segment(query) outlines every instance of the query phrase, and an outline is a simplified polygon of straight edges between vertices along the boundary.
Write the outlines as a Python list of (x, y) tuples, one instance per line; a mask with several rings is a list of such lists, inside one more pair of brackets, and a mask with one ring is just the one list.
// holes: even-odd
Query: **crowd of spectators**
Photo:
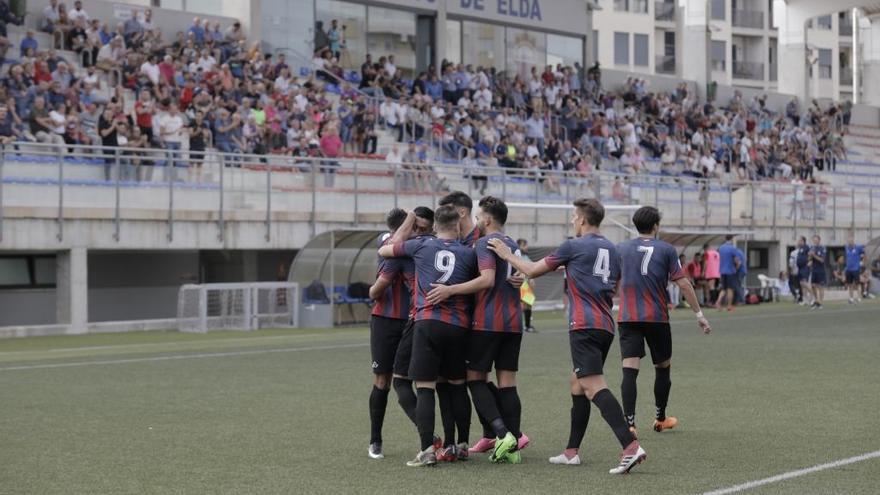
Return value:
[[(49, 0), (38, 26), (52, 36), (52, 46), (41, 46), (31, 31), (20, 41), (18, 60), (10, 66), (0, 85), (0, 140), (165, 149), (175, 155), (186, 146), (197, 164), (208, 147), (225, 152), (327, 158), (323, 170), (332, 171), (335, 159), (345, 153), (376, 154), (380, 130), (390, 129), (401, 144), (389, 162), (420, 163), (424, 166), (405, 178), (406, 186), (444, 188), (427, 163), (432, 147), (465, 164), (476, 186), (485, 190), (486, 166), (538, 177), (549, 191), (560, 188), (553, 170), (587, 174), (598, 169), (623, 174), (653, 174), (711, 179), (758, 180), (773, 178), (813, 181), (813, 170), (831, 166), (846, 153), (842, 142), (850, 107), (834, 104), (822, 109), (815, 100), (805, 109), (794, 99), (782, 113), (771, 110), (762, 95), (746, 100), (738, 93), (728, 102), (700, 101), (686, 83), (671, 92), (651, 92), (646, 79), (630, 78), (619, 88), (604, 88), (598, 64), (588, 69), (579, 65), (535, 67), (525, 76), (445, 61), (416, 75), (398, 67), (393, 55), (365, 59), (358, 73), (344, 71), (339, 62), (345, 51), (345, 31), (334, 19), (326, 31), (319, 25), (313, 71), (306, 75), (288, 64), (284, 55), (263, 53), (257, 43), (249, 45), (239, 22), (225, 27), (195, 17), (188, 29), (168, 39), (153, 21), (150, 9), (134, 10), (129, 18), (114, 24), (90, 17), (78, 0), (70, 11), (58, 0)], [(58, 50), (69, 50), (77, 54), (75, 62), (63, 59)], [(125, 94), (134, 94), (135, 103), (126, 105)], [(330, 98), (329, 87), (339, 96)]]

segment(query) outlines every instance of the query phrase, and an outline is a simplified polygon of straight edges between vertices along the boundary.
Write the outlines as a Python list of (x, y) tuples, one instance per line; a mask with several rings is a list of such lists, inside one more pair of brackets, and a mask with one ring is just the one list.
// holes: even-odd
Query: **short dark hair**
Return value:
[(728, 235), (725, 235), (725, 240), (728, 241), (729, 241), (733, 240), (734, 236), (735, 235), (730, 234), (726, 234)]
[(635, 212), (632, 218), (633, 223), (637, 230), (641, 234), (649, 234), (653, 230), (654, 226), (660, 223), (662, 216), (658, 209), (652, 206), (643, 206)]
[(524, 238), (520, 238), (516, 240), (519, 247), (520, 246), (526, 245), (528, 244), (528, 240)]
[(434, 222), (434, 211), (428, 207), (422, 206), (418, 206), (413, 210), (417, 218), (421, 218), (427, 220), (433, 224)]
[(435, 227), (439, 230), (449, 230), (458, 224), (459, 218), (458, 212), (453, 205), (448, 204), (439, 207), (434, 211)]
[(455, 191), (448, 194), (439, 200), (438, 205), (441, 206), (451, 205), (455, 207), (460, 207), (465, 208), (470, 212), (473, 208), (473, 202), (469, 195), (468, 195), (462, 191)]
[(506, 222), (508, 214), (508, 209), (503, 200), (492, 196), (486, 196), (479, 201), (479, 206), (482, 210), (484, 212), (488, 214), (497, 222), (503, 226)]
[(386, 225), (390, 231), (395, 231), (402, 225), (406, 218), (407, 214), (403, 209), (399, 208), (394, 208), (390, 210), (386, 216)]
[(573, 206), (578, 209), (581, 214), (586, 218), (588, 224), (595, 227), (600, 226), (604, 218), (605, 212), (604, 206), (597, 199), (591, 199), (583, 198), (574, 201)]

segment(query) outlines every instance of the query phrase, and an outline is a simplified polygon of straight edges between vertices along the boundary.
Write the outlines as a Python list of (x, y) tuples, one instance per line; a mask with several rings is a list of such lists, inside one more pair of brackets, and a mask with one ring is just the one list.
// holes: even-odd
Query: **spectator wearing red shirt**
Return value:
[(149, 143), (153, 142), (153, 117), (155, 104), (152, 100), (148, 90), (142, 90), (139, 98), (135, 104), (136, 123), (142, 134), (146, 136)]
[(702, 252), (695, 253), (693, 259), (685, 267), (685, 271), (696, 289), (698, 289), (698, 296), (702, 293), (703, 301), (709, 300), (709, 288), (703, 273), (703, 256)]
[(333, 188), (334, 184), (336, 167), (339, 168), (339, 163), (333, 159), (338, 158), (343, 145), (335, 125), (326, 125), (323, 135), (320, 140), (320, 149), (323, 157), (331, 160), (322, 160), (322, 170), (325, 180), (325, 187)]

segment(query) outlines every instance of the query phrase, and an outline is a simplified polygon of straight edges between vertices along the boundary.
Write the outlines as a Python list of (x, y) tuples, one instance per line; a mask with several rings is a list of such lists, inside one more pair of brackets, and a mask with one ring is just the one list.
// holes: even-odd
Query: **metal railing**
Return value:
[(764, 75), (763, 73), (764, 67), (763, 63), (756, 62), (734, 61), (733, 64), (733, 78), (756, 80), (764, 80)]
[[(492, 194), (509, 201), (537, 203), (568, 203), (579, 197), (595, 197), (609, 204), (646, 204), (661, 207), (667, 224), (696, 227), (798, 227), (808, 221), (813, 228), (847, 229), (853, 226), (874, 230), (873, 196), (880, 176), (856, 178), (861, 187), (811, 186), (771, 180), (756, 182), (663, 175), (654, 161), (646, 164), (651, 173), (631, 174), (607, 161), (600, 172), (588, 173), (514, 169), (480, 165), (467, 167), (434, 163), (386, 163), (382, 161), (294, 157), (287, 155), (249, 155), (208, 152), (202, 157), (188, 151), (123, 148), (104, 149), (89, 147), (26, 144), (4, 150), (0, 167), (0, 228), (10, 207), (56, 211), (57, 239), (64, 240), (65, 223), (83, 211), (105, 210), (114, 222), (113, 241), (121, 241), (120, 223), (165, 216), (167, 241), (173, 241), (178, 219), (216, 223), (218, 240), (223, 240), (226, 224), (232, 220), (264, 223), (264, 239), (270, 242), (274, 222), (308, 222), (314, 236), (318, 220), (347, 224), (380, 223), (391, 207), (435, 206), (438, 199), (449, 190), (463, 190), (475, 195)], [(511, 217), (511, 223), (532, 225), (535, 230), (546, 221), (543, 212), (540, 220)], [(557, 223), (564, 229), (566, 221), (561, 215)], [(13, 218), (29, 218), (19, 210)], [(775, 170), (776, 177), (791, 171)]]
[(853, 83), (853, 73), (852, 68), (841, 67), (839, 73), (839, 84), (842, 86), (851, 86)]
[(676, 61), (675, 56), (665, 55), (659, 55), (655, 57), (655, 70), (657, 73), (670, 74), (675, 74), (676, 70)]
[(764, 29), (764, 17), (763, 12), (750, 10), (733, 10), (732, 15), (732, 26), (737, 27), (759, 29)]
[(670, 2), (658, 0), (654, 2), (655, 12), (655, 20), (660, 21), (675, 21), (675, 16), (676, 10), (674, 2)]

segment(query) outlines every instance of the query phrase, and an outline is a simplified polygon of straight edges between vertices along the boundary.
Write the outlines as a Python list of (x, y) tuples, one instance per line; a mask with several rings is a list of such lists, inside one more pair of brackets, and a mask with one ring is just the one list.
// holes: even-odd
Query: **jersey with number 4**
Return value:
[(519, 257), (521, 253), (516, 242), (508, 236), (498, 233), (494, 233), (478, 239), (475, 249), (478, 261), (478, 267), (480, 271), (490, 269), (495, 270), (494, 284), (492, 288), (477, 293), (473, 319), (473, 330), (520, 333), (522, 329), (522, 313), (520, 301), (520, 289), (511, 285), (507, 280), (513, 273), (512, 265), (501, 259), (489, 249), (488, 241), (495, 238), (500, 239)]
[(601, 235), (591, 234), (578, 238), (568, 240), (543, 260), (552, 271), (561, 266), (565, 266), (570, 330), (599, 329), (614, 333), (614, 321), (612, 315), (613, 296), (620, 273), (619, 259), (616, 246)]
[(394, 257), (411, 257), (414, 262), (416, 275), (415, 286), (415, 320), (434, 320), (465, 328), (470, 328), (473, 305), (473, 295), (455, 295), (436, 305), (428, 304), (426, 297), (432, 288), (432, 284), (455, 285), (467, 282), (473, 279), (477, 273), (477, 264), (475, 251), (456, 239), (441, 239), (433, 237), (422, 237), (399, 243), (394, 245)]
[(619, 307), (619, 322), (669, 322), (667, 287), (669, 282), (683, 278), (685, 274), (681, 267), (677, 252), (674, 247), (663, 241), (651, 238), (640, 237), (621, 243), (618, 247), (621, 263), (621, 277)]

